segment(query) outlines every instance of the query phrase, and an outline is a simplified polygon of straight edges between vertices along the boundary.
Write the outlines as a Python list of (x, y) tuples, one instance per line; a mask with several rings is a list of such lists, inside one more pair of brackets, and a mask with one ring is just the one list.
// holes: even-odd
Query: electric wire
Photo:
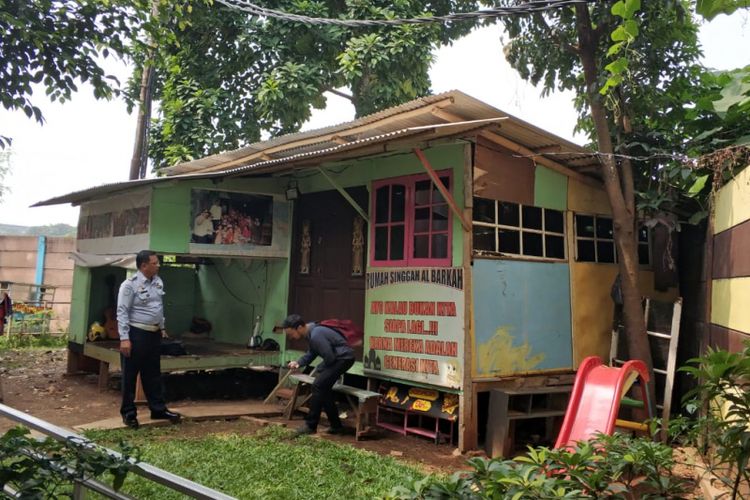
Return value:
[(332, 25), (350, 27), (396, 26), (414, 24), (447, 23), (458, 21), (476, 20), (537, 13), (578, 4), (587, 4), (594, 0), (531, 0), (521, 5), (506, 7), (495, 7), (469, 12), (454, 13), (440, 16), (422, 16), (410, 18), (376, 19), (344, 19), (313, 17), (259, 6), (247, 0), (216, 0), (218, 2), (229, 8), (246, 12), (258, 16), (311, 25)]

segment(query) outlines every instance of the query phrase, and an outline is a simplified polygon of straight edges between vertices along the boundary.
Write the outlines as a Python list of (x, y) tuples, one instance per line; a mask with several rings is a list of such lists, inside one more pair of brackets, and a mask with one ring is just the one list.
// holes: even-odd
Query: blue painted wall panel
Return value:
[(533, 262), (525, 261), (474, 259), (472, 275), (474, 311), (474, 368), (478, 377), (496, 376), (572, 367), (572, 350), (569, 267), (567, 263)]

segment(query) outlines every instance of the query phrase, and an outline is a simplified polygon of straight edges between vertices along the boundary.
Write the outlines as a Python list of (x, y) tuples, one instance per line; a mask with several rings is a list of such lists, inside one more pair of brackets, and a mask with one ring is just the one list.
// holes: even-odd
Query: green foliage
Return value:
[(0, 351), (4, 350), (25, 349), (47, 349), (62, 348), (67, 346), (67, 337), (63, 335), (36, 334), (32, 335), (23, 334), (6, 334), (0, 336)]
[(750, 487), (750, 472), (748, 465), (750, 458), (750, 371), (750, 341), (743, 350), (735, 353), (711, 349), (702, 357), (689, 360), (690, 365), (679, 369), (688, 373), (699, 381), (698, 386), (685, 396), (686, 407), (694, 413), (703, 409), (704, 413), (697, 420), (698, 435), (709, 445), (708, 458), (714, 468), (722, 469), (720, 475), (733, 489), (732, 498), (738, 498), (741, 482)]
[[(310, 26), (273, 19), (263, 19), (214, 3), (196, 1), (180, 21), (162, 19), (162, 30), (174, 34), (172, 39), (162, 39), (156, 46), (152, 63), (156, 73), (155, 100), (159, 102), (158, 113), (152, 121), (149, 155), (157, 169), (258, 141), (265, 130), (272, 135), (296, 132), (310, 116), (312, 108), (325, 108), (324, 91), (348, 87), (357, 115), (367, 114), (430, 93), (428, 70), (432, 61), (431, 50), (439, 43), (447, 43), (469, 32), (473, 25), (469, 22), (452, 25), (425, 25), (351, 30), (337, 26)], [(411, 0), (364, 2), (342, 2), (331, 0), (271, 0), (262, 6), (311, 16), (341, 18), (393, 18), (471, 10), (477, 7), (477, 1), (440, 0), (429, 2)], [(138, 71), (130, 81), (127, 93), (131, 106), (136, 104), (142, 76)], [(134, 55), (137, 62), (149, 60), (150, 46), (140, 45)]]
[(573, 498), (670, 498), (681, 495), (689, 485), (681, 478), (672, 475), (674, 463), (671, 447), (646, 439), (637, 439), (616, 434), (612, 436), (601, 435), (588, 442), (581, 442), (573, 450), (538, 448), (531, 449), (524, 455), (511, 460), (473, 458), (469, 462), (473, 469), (470, 473), (458, 473), (448, 479), (429, 477), (393, 489), (388, 498), (399, 499), (506, 499)]
[[(416, 469), (400, 463), (393, 459), (326, 440), (307, 437), (294, 439), (289, 430), (273, 426), (264, 428), (255, 435), (221, 434), (196, 437), (185, 437), (184, 427), (189, 424), (177, 426), (139, 429), (136, 433), (129, 431), (102, 431), (90, 432), (86, 435), (102, 443), (113, 443), (125, 437), (139, 448), (142, 460), (238, 498), (267, 499), (298, 498), (327, 500), (333, 498), (374, 498), (385, 495), (394, 484), (404, 483), (424, 475)], [(121, 492), (137, 498), (157, 498), (162, 499), (183, 498), (177, 494), (132, 475), (125, 482)]]
[(750, 0), (696, 0), (696, 12), (708, 20), (710, 20), (720, 14), (730, 14), (741, 8), (750, 8)]
[[(76, 82), (87, 82), (92, 84), (96, 98), (108, 98), (113, 95), (117, 81), (100, 67), (100, 58), (105, 58), (112, 54), (121, 56), (127, 52), (129, 26), (137, 22), (137, 0), (117, 2), (101, 0), (5, 0), (0, 3), (0, 67), (4, 68), (0, 75), (0, 102), (6, 110), (21, 110), (30, 118), (43, 123), (43, 114), (31, 98), (33, 85), (42, 86), (50, 100), (62, 102), (69, 100), (78, 89)], [(9, 138), (0, 136), (0, 147), (9, 144)]]
[(114, 457), (101, 448), (85, 440), (70, 440), (62, 442), (49, 438), (40, 441), (32, 438), (28, 429), (19, 426), (6, 432), (0, 439), (0, 492), (7, 486), (18, 492), (20, 498), (59, 498), (70, 495), (72, 482), (94, 478), (101, 479), (105, 476), (112, 478), (112, 487), (117, 490), (121, 487), (129, 470), (128, 457), (134, 450), (122, 443), (123, 457)]

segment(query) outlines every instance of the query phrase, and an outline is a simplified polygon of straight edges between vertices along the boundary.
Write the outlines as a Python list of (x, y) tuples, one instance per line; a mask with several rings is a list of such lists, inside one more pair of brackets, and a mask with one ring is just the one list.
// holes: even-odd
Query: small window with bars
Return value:
[(516, 255), (561, 260), (566, 259), (565, 242), (565, 220), (563, 211), (475, 197), (473, 212), (473, 247), (476, 254)]
[[(580, 262), (617, 263), (617, 253), (614, 238), (613, 218), (607, 216), (576, 214), (575, 219), (576, 245), (576, 260)], [(639, 264), (645, 266), (650, 265), (650, 235), (647, 227), (641, 226), (638, 231), (638, 256)]]

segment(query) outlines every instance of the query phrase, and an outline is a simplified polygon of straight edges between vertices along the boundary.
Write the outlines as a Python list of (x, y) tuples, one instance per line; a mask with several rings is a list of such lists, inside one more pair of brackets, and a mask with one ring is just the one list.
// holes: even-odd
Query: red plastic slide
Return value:
[(578, 369), (572, 393), (560, 432), (555, 447), (558, 448), (572, 446), (578, 441), (590, 439), (597, 433), (611, 435), (614, 431), (622, 397), (634, 382), (637, 377), (641, 377), (641, 384), (643, 401), (648, 402), (646, 384), (650, 378), (645, 364), (638, 360), (627, 361), (623, 366), (617, 368), (606, 366), (598, 356), (592, 356), (584, 359)]

